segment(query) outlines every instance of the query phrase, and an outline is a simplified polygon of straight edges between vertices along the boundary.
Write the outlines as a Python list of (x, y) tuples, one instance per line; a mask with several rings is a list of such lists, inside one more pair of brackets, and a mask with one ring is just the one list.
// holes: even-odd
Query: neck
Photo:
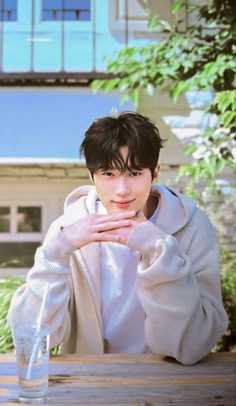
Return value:
[(152, 216), (158, 205), (158, 196), (150, 194), (143, 211), (146, 218), (148, 219)]

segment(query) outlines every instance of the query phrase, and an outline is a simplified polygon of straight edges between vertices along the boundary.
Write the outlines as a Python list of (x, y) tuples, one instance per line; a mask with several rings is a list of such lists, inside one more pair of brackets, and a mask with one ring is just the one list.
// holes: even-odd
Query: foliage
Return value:
[[(14, 277), (16, 278), (11, 277), (4, 280), (0, 283), (1, 290), (0, 291), (0, 353), (6, 353), (14, 351), (14, 346), (12, 338), (11, 330), (7, 324), (7, 315), (11, 300), (13, 295), (17, 288), (25, 283), (25, 278), (21, 277)], [(50, 354), (54, 355), (58, 353), (59, 348), (58, 346), (51, 349)]]
[(27, 264), (20, 258), (14, 258), (6, 261), (4, 261), (1, 263), (0, 264), (0, 268), (26, 268), (28, 264)]
[(236, 351), (236, 258), (235, 245), (236, 239), (235, 235), (236, 225), (236, 191), (235, 187), (229, 186), (225, 180), (224, 182), (211, 188), (206, 187), (199, 193), (195, 188), (193, 183), (188, 183), (185, 193), (196, 200), (198, 204), (208, 215), (215, 228), (220, 249), (220, 258), (221, 280), (222, 295), (224, 306), (229, 318), (229, 324), (227, 330), (215, 348), (215, 351)]
[(222, 294), (224, 306), (229, 318), (229, 324), (226, 332), (216, 347), (217, 351), (236, 351), (236, 253), (227, 251), (229, 250), (222, 249), (221, 254), (221, 260), (223, 268), (226, 263), (228, 268), (232, 268), (221, 272), (221, 278)]
[[(235, 153), (236, 149), (236, 128), (235, 124), (236, 110), (236, 92), (234, 86), (234, 78), (236, 67), (234, 56), (236, 48), (235, 40), (236, 14), (236, 3), (232, 0), (212, 0), (204, 5), (188, 4), (188, 13), (194, 13), (194, 24), (188, 27), (186, 32), (181, 32), (181, 20), (177, 20), (171, 24), (149, 14), (149, 20), (148, 29), (160, 32), (161, 40), (151, 42), (144, 46), (126, 47), (121, 50), (112, 58), (107, 58), (107, 71), (115, 76), (111, 79), (93, 81), (92, 88), (96, 91), (100, 89), (107, 92), (117, 87), (123, 94), (121, 101), (130, 98), (137, 107), (140, 90), (144, 90), (148, 95), (153, 95), (156, 88), (168, 90), (174, 100), (187, 91), (193, 90), (197, 91), (205, 89), (212, 91), (214, 96), (211, 105), (204, 111), (209, 125), (201, 133), (198, 141), (194, 140), (187, 148), (186, 152), (193, 155), (194, 161), (193, 165), (182, 166), (180, 174), (194, 177), (194, 181), (198, 181), (200, 177), (210, 180), (226, 166), (236, 171)], [(171, 14), (176, 15), (180, 8), (186, 6), (186, 1), (175, 1)]]
[(19, 278), (11, 278), (7, 279), (0, 283), (0, 288), (1, 286), (0, 293), (0, 353), (8, 352), (13, 350), (13, 345), (11, 331), (7, 324), (6, 320), (9, 307), (12, 296), (14, 292), (17, 288), (23, 284), (24, 280), (25, 279), (17, 277)]
[[(229, 317), (229, 325), (225, 334), (215, 348), (215, 351), (228, 351), (233, 349), (236, 345), (236, 271), (236, 253), (227, 250), (223, 248), (221, 250), (221, 262), (222, 272), (221, 276), (222, 290), (222, 294), (224, 306)], [(26, 281), (22, 278), (9, 278), (1, 282), (0, 301), (0, 353), (6, 353), (14, 351), (14, 347), (11, 334), (10, 328), (7, 326), (6, 319), (11, 299), (16, 289), (22, 285)], [(59, 348), (58, 346), (51, 349), (51, 355), (58, 354)]]

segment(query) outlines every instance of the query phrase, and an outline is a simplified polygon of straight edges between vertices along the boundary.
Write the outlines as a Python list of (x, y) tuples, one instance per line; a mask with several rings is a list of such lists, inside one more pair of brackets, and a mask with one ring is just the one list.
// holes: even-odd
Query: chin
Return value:
[(124, 211), (124, 210), (114, 208), (114, 209), (107, 210), (108, 214), (112, 214), (110, 215), (120, 213)]
[(135, 213), (136, 213), (140, 210), (134, 207), (125, 208), (121, 209), (121, 208), (114, 207), (114, 208), (107, 209), (108, 214), (114, 214), (130, 211), (135, 211)]
[(112, 215), (115, 214), (120, 213), (124, 211), (126, 211), (118, 208), (112, 208), (108, 209), (106, 208), (108, 214)]

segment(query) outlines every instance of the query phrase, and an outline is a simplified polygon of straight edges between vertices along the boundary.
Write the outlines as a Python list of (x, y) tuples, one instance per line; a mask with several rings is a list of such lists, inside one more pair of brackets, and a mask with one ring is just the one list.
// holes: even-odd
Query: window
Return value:
[(160, 1), (162, 0), (113, 0), (109, 2), (110, 14), (110, 19), (111, 27), (113, 31), (123, 31), (127, 29), (132, 32), (138, 31), (142, 31), (147, 33), (147, 27), (148, 17), (147, 10), (151, 10), (154, 15), (158, 15), (162, 19), (171, 22), (176, 20), (181, 20), (182, 22), (180, 26), (181, 30), (185, 30), (186, 24), (186, 17), (185, 8), (180, 8), (174, 16), (172, 15), (171, 10), (173, 4), (173, 0)]
[(91, 0), (42, 0), (42, 20), (45, 21), (91, 21)]
[(10, 207), (0, 207), (0, 233), (5, 232), (7, 233), (10, 232)]
[(20, 233), (42, 233), (42, 206), (29, 206), (13, 205), (11, 206), (0, 206), (0, 233), (8, 233), (11, 235), (16, 235)]
[(35, 252), (41, 242), (1, 242), (0, 245), (1, 248), (0, 253), (0, 268), (29, 268), (33, 266)]
[(39, 207), (23, 207), (19, 206), (17, 209), (17, 232), (21, 233), (22, 232), (29, 232), (33, 233), (37, 232), (41, 232), (41, 208)]
[(8, 206), (9, 205), (0, 206), (0, 268), (30, 268), (33, 264), (35, 252), (38, 246), (41, 245), (42, 235), (42, 206), (12, 204)]
[(17, 19), (17, 0), (0, 0), (0, 22), (4, 21), (5, 22), (9, 22), (16, 21)]

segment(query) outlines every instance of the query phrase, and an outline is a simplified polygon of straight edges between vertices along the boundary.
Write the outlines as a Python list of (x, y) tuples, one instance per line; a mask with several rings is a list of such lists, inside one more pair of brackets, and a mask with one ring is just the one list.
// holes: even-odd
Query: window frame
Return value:
[[(10, 232), (0, 232), (0, 245), (2, 241), (3, 242), (41, 242), (43, 239), (46, 231), (45, 216), (46, 209), (45, 208), (45, 201), (41, 200), (40, 201), (24, 200), (17, 201), (15, 200), (5, 200), (1, 199), (0, 207), (10, 207)], [(18, 207), (23, 207), (21, 206), (28, 207), (41, 207), (41, 232), (17, 232), (17, 211)]]
[[(124, 14), (125, 6), (125, 0), (114, 0), (111, 2), (109, 2), (109, 16), (110, 26), (112, 31), (120, 31), (124, 32), (126, 28), (126, 24), (128, 24), (129, 32), (133, 32), (138, 31), (147, 33), (147, 28), (148, 18), (144, 16), (143, 18), (131, 18), (128, 17), (126, 22)], [(187, 23), (187, 17), (186, 8), (183, 7), (173, 16), (174, 20), (182, 19), (183, 21), (180, 26), (181, 32), (186, 31)], [(170, 5), (170, 12), (174, 2), (173, 0), (168, 0)], [(168, 21), (167, 16), (160, 15), (160, 18)], [(158, 30), (157, 34), (162, 34)], [(155, 33), (155, 29), (154, 31), (149, 33)]]
[[(46, 11), (44, 8), (43, 10), (43, 1), (45, 0), (41, 0), (41, 6), (42, 4), (41, 11), (41, 21), (45, 22), (56, 22), (54, 21), (62, 22), (60, 21), (69, 22), (86, 22), (91, 21), (91, 14), (92, 10), (91, 3), (92, 0), (90, 0), (90, 6), (89, 10), (90, 14), (90, 20), (82, 20), (78, 19), (72, 20), (62, 19), (64, 20), (59, 19), (53, 20), (55, 19), (44, 20), (43, 17), (43, 12)], [(78, 11), (82, 11), (86, 9), (78, 9), (80, 8), (72, 9), (73, 8), (64, 9), (66, 8), (57, 11), (65, 12), (69, 11), (68, 12), (72, 11), (73, 12)], [(53, 9), (48, 8), (47, 10), (52, 10)], [(60, 0), (62, 1), (64, 0)]]
[[(16, 11), (16, 19), (14, 20), (5, 20), (0, 18), (0, 24), (5, 23), (3, 24), (7, 23), (11, 24), (12, 23), (16, 23), (18, 20), (18, 0), (16, 0), (16, 9), (12, 9), (15, 11)], [(4, 9), (3, 9), (1, 5), (0, 6), (0, 17), (2, 12), (7, 11), (4, 6)], [(5, 1), (7, 0), (3, 0)], [(4, 5), (5, 7), (5, 4)]]
[(42, 12), (43, 4), (42, 0), (36, 2), (35, 7), (34, 31), (34, 33), (45, 31), (51, 33), (49, 32), (53, 32), (57, 31), (60, 32), (62, 24), (65, 30), (70, 31), (70, 30), (77, 31), (81, 32), (91, 30), (93, 26), (93, 21), (94, 17), (93, 15), (94, 5), (94, 1), (97, 1), (95, 0), (91, 0), (91, 20), (89, 21), (78, 20), (70, 21), (72, 20), (67, 21), (59, 20), (45, 20), (47, 21), (42, 20)]

